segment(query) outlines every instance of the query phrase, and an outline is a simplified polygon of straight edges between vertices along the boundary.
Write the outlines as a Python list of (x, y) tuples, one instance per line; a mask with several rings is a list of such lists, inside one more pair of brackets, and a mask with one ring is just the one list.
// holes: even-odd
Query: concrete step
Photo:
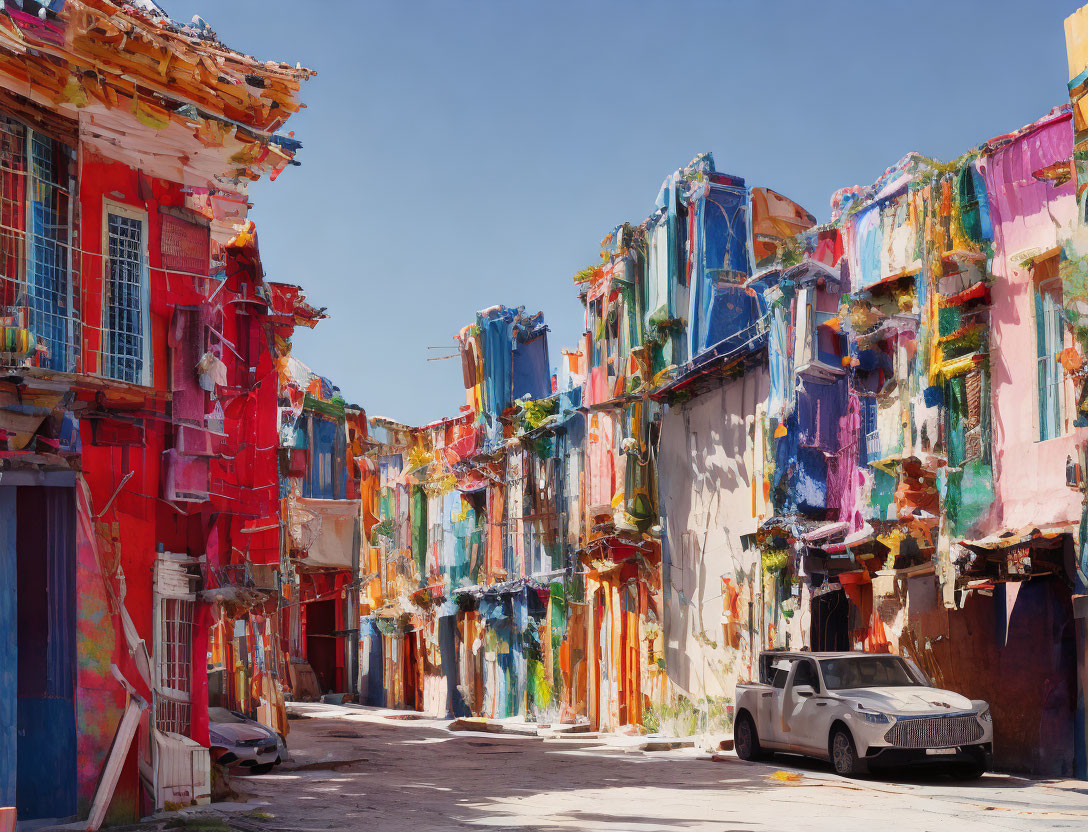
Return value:
[(500, 723), (480, 718), (459, 718), (453, 720), (447, 725), (447, 729), (451, 731), (467, 731), (487, 733), (504, 733), (504, 726)]
[(692, 739), (673, 738), (667, 739), (648, 739), (637, 746), (639, 751), (667, 751), (685, 748), (693, 748), (696, 742)]

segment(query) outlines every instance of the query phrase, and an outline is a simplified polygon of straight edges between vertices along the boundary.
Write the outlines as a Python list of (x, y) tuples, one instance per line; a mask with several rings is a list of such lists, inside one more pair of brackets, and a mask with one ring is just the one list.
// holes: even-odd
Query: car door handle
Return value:
[(828, 703), (823, 701), (819, 701), (815, 704), (819, 707), (823, 707), (827, 706)]

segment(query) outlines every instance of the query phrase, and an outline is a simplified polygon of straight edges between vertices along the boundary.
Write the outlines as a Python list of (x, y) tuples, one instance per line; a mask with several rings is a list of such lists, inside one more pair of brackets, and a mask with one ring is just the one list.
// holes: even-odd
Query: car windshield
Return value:
[(239, 717), (227, 709), (219, 707), (210, 707), (208, 710), (210, 723), (243, 723), (247, 721)]
[(901, 658), (894, 656), (861, 656), (855, 657), (820, 660), (820, 664), (825, 684), (829, 690), (911, 686), (924, 686), (928, 683), (921, 679)]

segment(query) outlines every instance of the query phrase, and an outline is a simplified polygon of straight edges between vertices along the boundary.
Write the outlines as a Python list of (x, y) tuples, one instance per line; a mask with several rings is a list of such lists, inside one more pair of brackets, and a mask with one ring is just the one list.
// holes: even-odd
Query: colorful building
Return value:
[[(1081, 528), (1084, 511), (1081, 343), (1078, 325), (1083, 215), (1070, 167), (1074, 158), (1073, 114), (1068, 105), (945, 164), (911, 153), (869, 186), (839, 190), (826, 225), (780, 194), (717, 171), (708, 153), (667, 178), (648, 220), (619, 226), (603, 240), (600, 262), (574, 277), (586, 310), (584, 337), (545, 385), (546, 350), (536, 343), (543, 322), (503, 306), (487, 310), (459, 338), (469, 402), (460, 417), (412, 432), (397, 479), (429, 494), (425, 509), (411, 511), (417, 594), (401, 620), (453, 634), (412, 652), (448, 695), (423, 696), (435, 713), (537, 718), (557, 713), (605, 729), (726, 731), (735, 681), (752, 677), (757, 651), (779, 647), (900, 652), (922, 667), (942, 686), (990, 700), (996, 725), (996, 760), (1002, 768), (1051, 775), (1085, 774)], [(551, 653), (550, 696), (536, 695), (532, 681)], [(472, 544), (449, 546), (459, 522), (466, 520)]]
[(222, 601), (244, 583), (267, 588), (260, 570), (280, 564), (273, 338), (285, 339), (306, 314), (301, 298), (266, 282), (248, 212), (247, 185), (290, 166), (299, 143), (277, 132), (299, 107), (298, 92), (310, 71), (274, 62), (261, 62), (223, 46), (207, 28), (178, 25), (154, 8), (94, 0), (6, 3), (0, 13), (0, 328), (4, 376), (0, 384), (0, 560), (0, 804), (17, 807), (20, 819), (134, 820), (157, 807), (209, 800), (208, 647)]
[(292, 164), (300, 143), (280, 132), (310, 71), (233, 53), (202, 25), (180, 26), (148, 4), (22, 2), (0, 10), (0, 482), (0, 806), (16, 805), (20, 819), (130, 820), (158, 807), (207, 801), (213, 764), (208, 705), (244, 711), (287, 735), (285, 700), (324, 698), (442, 715), (589, 723), (593, 728), (711, 734), (728, 730), (734, 684), (754, 676), (761, 649), (864, 650), (904, 654), (943, 686), (991, 702), (998, 767), (1051, 776), (1088, 776), (1085, 706), (1088, 678), (1086, 504), (1088, 297), (1084, 159), (1088, 18), (1083, 10), (1067, 20), (1070, 102), (947, 163), (909, 153), (870, 185), (836, 191), (826, 224), (784, 196), (719, 171), (707, 153), (667, 177), (644, 221), (617, 225), (573, 284), (585, 310), (583, 337), (557, 355), (542, 315), (500, 305), (482, 311), (455, 338), (467, 398), (447, 418), (419, 427), (368, 415), (291, 354), (291, 332), (324, 318), (296, 286), (266, 280), (245, 186)]

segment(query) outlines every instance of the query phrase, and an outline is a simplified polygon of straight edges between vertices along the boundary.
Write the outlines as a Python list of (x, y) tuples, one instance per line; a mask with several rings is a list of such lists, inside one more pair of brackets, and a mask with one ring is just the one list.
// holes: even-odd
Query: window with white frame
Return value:
[(186, 695), (191, 692), (191, 668), (193, 601), (185, 599), (165, 598), (161, 600), (162, 650), (159, 665), (160, 686), (165, 690)]
[(1065, 318), (1063, 308), (1061, 279), (1057, 275), (1057, 258), (1048, 258), (1035, 266), (1035, 318), (1037, 366), (1038, 440), (1043, 441), (1060, 436), (1064, 431), (1064, 373), (1059, 361), (1059, 355), (1064, 348), (1065, 332)]
[(108, 203), (105, 212), (105, 244), (107, 257), (105, 273), (102, 347), (103, 353), (102, 370), (104, 375), (117, 380), (144, 385), (150, 384), (147, 258), (147, 229), (146, 214)]
[(160, 597), (158, 601), (158, 635), (155, 646), (155, 661), (157, 681), (155, 696), (155, 724), (159, 731), (188, 735), (191, 721), (193, 622), (195, 602), (187, 598)]

